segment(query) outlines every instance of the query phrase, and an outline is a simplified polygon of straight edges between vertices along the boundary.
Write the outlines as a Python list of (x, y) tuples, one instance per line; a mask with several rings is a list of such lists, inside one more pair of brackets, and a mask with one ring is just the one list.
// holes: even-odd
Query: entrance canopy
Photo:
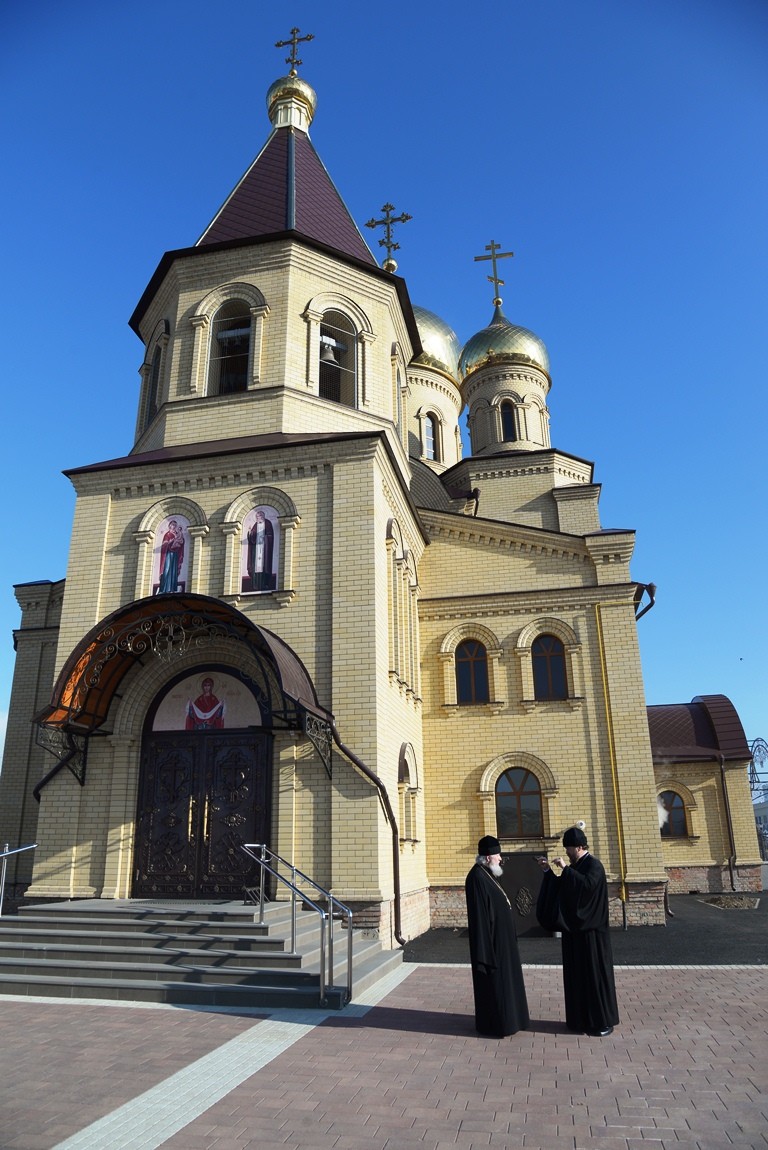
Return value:
[(285, 728), (307, 730), (317, 718), (323, 723), (332, 723), (332, 715), (319, 705), (313, 682), (297, 654), (274, 633), (253, 623), (229, 604), (208, 596), (180, 594), (160, 594), (132, 602), (104, 619), (83, 638), (70, 655), (55, 684), (50, 705), (35, 717), (42, 727), (87, 737), (102, 727), (126, 674), (135, 666), (157, 658), (168, 664), (193, 651), (204, 657), (206, 647), (215, 644), (217, 660), (221, 655), (221, 644), (232, 643), (233, 667), (243, 667), (243, 645), (259, 670), (248, 672), (248, 679), (257, 696), (264, 715), (270, 715), (272, 723)]

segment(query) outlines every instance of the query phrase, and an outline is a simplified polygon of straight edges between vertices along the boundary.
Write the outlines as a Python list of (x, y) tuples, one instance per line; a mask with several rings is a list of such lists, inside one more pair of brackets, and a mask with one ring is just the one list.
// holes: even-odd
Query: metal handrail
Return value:
[(2, 852), (0, 852), (0, 859), (2, 859), (2, 864), (0, 868), (0, 918), (2, 916), (7, 865), (7, 860), (10, 856), (37, 848), (37, 843), (15, 848), (11, 850), (8, 843), (6, 843)]
[[(273, 876), (291, 890), (291, 954), (296, 956), (296, 917), (297, 897), (320, 916), (320, 1003), (326, 1005), (326, 987), (333, 984), (333, 962), (334, 918), (346, 919), (347, 929), (347, 977), (346, 1002), (351, 1001), (353, 984), (353, 913), (349, 908), (319, 884), (287, 860), (273, 852), (264, 844), (243, 844), (241, 849), (261, 867), (261, 879), (259, 891), (259, 925), (264, 924), (265, 872)], [(328, 911), (306, 895), (296, 883), (297, 879), (309, 886), (327, 902)], [(282, 865), (290, 869), (291, 879), (281, 874), (273, 864)], [(329, 922), (329, 927), (326, 946), (326, 926)], [(326, 978), (326, 948), (328, 957)]]

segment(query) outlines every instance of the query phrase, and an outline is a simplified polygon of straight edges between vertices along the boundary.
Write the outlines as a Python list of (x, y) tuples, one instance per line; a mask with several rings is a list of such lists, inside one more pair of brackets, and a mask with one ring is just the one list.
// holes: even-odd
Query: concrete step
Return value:
[[(10, 920), (2, 919), (0, 923), (0, 946), (17, 943), (83, 946), (162, 948), (174, 945), (192, 950), (205, 951), (224, 949), (244, 952), (281, 953), (288, 949), (289, 937), (264, 933), (247, 935), (208, 933), (191, 934), (166, 931), (115, 931), (103, 929), (69, 929), (69, 921), (64, 928), (57, 920), (49, 926), (20, 923), (12, 928), (6, 925)], [(310, 932), (300, 934), (297, 928), (297, 937), (310, 937)], [(319, 939), (319, 926), (314, 932)]]
[[(266, 917), (264, 925), (254, 921), (253, 916), (233, 916), (211, 919), (204, 916), (189, 917), (184, 919), (153, 915), (133, 918), (128, 915), (98, 915), (90, 913), (55, 916), (51, 914), (27, 914), (4, 918), (0, 922), (4, 928), (13, 929), (35, 928), (40, 929), (57, 928), (117, 932), (129, 932), (200, 935), (266, 935), (282, 926), (289, 926), (289, 916), (284, 912)], [(319, 922), (319, 916), (313, 914), (312, 918)], [(308, 921), (298, 916), (298, 921)]]
[(48, 938), (42, 940), (6, 941), (0, 937), (0, 963), (28, 959), (37, 959), (73, 963), (87, 962), (128, 963), (160, 963), (166, 965), (233, 967), (299, 969), (305, 960), (302, 953), (291, 954), (284, 949), (273, 949), (189, 948), (178, 945), (179, 939), (170, 940), (168, 946), (128, 945), (111, 945), (98, 940), (71, 941)]
[[(206, 904), (133, 903), (129, 900), (82, 900), (59, 904), (24, 907), (19, 915), (0, 919), (0, 993), (52, 996), (91, 997), (215, 1005), (268, 1006), (319, 1006), (320, 923), (316, 912), (297, 910), (296, 953), (290, 953), (291, 906), (285, 903), (267, 904), (263, 924), (257, 923), (258, 909), (234, 903)], [(353, 932), (353, 997), (402, 963), (402, 952), (383, 951), (378, 941)], [(346, 999), (348, 934), (337, 922), (334, 928), (334, 988), (328, 991), (326, 1007), (339, 1008)]]
[[(287, 950), (287, 939), (271, 939), (272, 947), (231, 948), (226, 939), (220, 939), (216, 947), (195, 946), (186, 948), (180, 936), (169, 936), (160, 943), (155, 936), (128, 935), (90, 936), (88, 932), (54, 933), (36, 932), (32, 938), (23, 937), (29, 932), (3, 934), (0, 929), (0, 964), (7, 969), (10, 963), (30, 959), (72, 964), (91, 962), (174, 965), (187, 967), (246, 968), (319, 969), (320, 955), (319, 936), (302, 940), (303, 946), (294, 953)], [(353, 964), (380, 949), (379, 943), (353, 936)], [(348, 950), (346, 931), (342, 937), (338, 931), (334, 940), (334, 965), (344, 966)]]
[(42, 957), (12, 957), (0, 959), (0, 985), (5, 975), (49, 975), (56, 978), (76, 978), (80, 977), (113, 978), (120, 981), (139, 980), (171, 980), (178, 982), (282, 985), (309, 985), (318, 981), (318, 975), (310, 970), (283, 968), (206, 966), (198, 964), (172, 963), (145, 961), (122, 961), (120, 957), (68, 960), (55, 954)]
[(0, 993), (14, 995), (163, 1003), (170, 1005), (246, 1008), (281, 1008), (311, 1009), (315, 1008), (340, 1009), (346, 1004), (346, 987), (331, 987), (327, 989), (325, 1003), (319, 1001), (319, 981), (302, 985), (240, 984), (213, 984), (150, 980), (124, 980), (92, 976), (63, 977), (46, 974), (1, 974), (0, 979)]

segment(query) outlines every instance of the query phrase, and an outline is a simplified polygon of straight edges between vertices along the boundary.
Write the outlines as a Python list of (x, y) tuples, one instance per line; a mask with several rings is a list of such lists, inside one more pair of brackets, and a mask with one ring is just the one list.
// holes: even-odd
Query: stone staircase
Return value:
[[(326, 986), (325, 1002), (320, 1001), (320, 923), (316, 912), (297, 910), (296, 954), (290, 952), (290, 903), (269, 903), (263, 925), (258, 924), (258, 908), (232, 902), (187, 903), (144, 900), (81, 900), (21, 907), (17, 915), (0, 918), (0, 994), (140, 1001), (190, 1006), (341, 1009), (347, 1001), (347, 930), (335, 924), (333, 984)], [(403, 952), (384, 950), (379, 942), (353, 932), (352, 998), (401, 964)]]

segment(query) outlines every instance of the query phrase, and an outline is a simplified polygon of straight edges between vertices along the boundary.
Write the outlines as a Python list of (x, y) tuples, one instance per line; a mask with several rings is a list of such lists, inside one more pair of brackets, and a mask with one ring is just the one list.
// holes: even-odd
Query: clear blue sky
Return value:
[(462, 9), (432, 0), (400, 7), (301, 0), (285, 7), (238, 0), (216, 6), (196, 0), (6, 0), (0, 11), (0, 105), (3, 109), (2, 258), (3, 385), (6, 417), (1, 466), (7, 499), (0, 566), (0, 711), (7, 708), (13, 664), (12, 630), (20, 621), (12, 584), (65, 576), (74, 499), (62, 470), (124, 454), (132, 447), (142, 347), (126, 322), (164, 251), (193, 244), (268, 136), (265, 89), (288, 69), (274, 43), (296, 25), (316, 38), (302, 47), (302, 74), (319, 93), (312, 140), (360, 226), (388, 200), (414, 217), (399, 233), (399, 266), (413, 301), (445, 317), (464, 342), (492, 317), (487, 267), (472, 260), (492, 238), (516, 255), (502, 264), (504, 313), (546, 340), (552, 364), (552, 445), (595, 462), (603, 526), (637, 529), (633, 576), (658, 585), (658, 604), (639, 624), (648, 703), (686, 702), (699, 693), (725, 693), (739, 709), (748, 737), (768, 736), (766, 581), (766, 438), (768, 223), (768, 5), (762, 0), (486, 0)]

